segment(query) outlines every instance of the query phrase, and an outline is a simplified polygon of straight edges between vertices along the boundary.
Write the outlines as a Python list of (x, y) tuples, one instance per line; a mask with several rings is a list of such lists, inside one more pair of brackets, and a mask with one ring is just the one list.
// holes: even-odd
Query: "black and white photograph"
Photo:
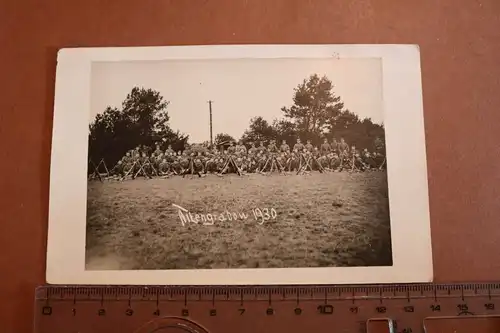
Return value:
[[(74, 165), (85, 178), (84, 226), (77, 229), (85, 241), (78, 257), (86, 273), (100, 272), (101, 276), (129, 271), (156, 272), (237, 272), (280, 271), (281, 276), (301, 271), (300, 276), (307, 276), (308, 269), (322, 269), (326, 278), (329, 269), (393, 269), (397, 263), (398, 243), (404, 221), (394, 221), (394, 194), (389, 179), (394, 168), (393, 180), (397, 180), (402, 163), (390, 154), (391, 141), (386, 128), (391, 125), (386, 106), (389, 94), (384, 90), (384, 57), (370, 56), (347, 57), (333, 51), (330, 57), (261, 57), (134, 59), (119, 61), (93, 61), (88, 63), (88, 100), (85, 104), (86, 116), (85, 158), (78, 158), (86, 165)], [(422, 246), (430, 246), (429, 239), (423, 238)], [(428, 238), (425, 221), (421, 231)], [(281, 283), (287, 279), (270, 278)]]
[(392, 258), (381, 83), (381, 59), (275, 59), (97, 63), (92, 65), (92, 93), (89, 129), (89, 152), (86, 245), (86, 268), (90, 270), (121, 269), (185, 269), (380, 266), (392, 265)]

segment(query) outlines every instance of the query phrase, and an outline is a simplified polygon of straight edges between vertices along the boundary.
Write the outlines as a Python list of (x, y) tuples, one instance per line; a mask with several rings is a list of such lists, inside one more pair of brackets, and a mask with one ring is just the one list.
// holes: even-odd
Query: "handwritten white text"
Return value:
[(178, 211), (178, 215), (182, 225), (184, 226), (189, 223), (196, 224), (209, 225), (207, 226), (213, 225), (217, 222), (236, 221), (242, 221), (247, 220), (252, 217), (260, 225), (261, 225), (270, 220), (276, 219), (278, 214), (275, 208), (257, 208), (251, 209), (249, 214), (242, 212), (234, 212), (226, 211), (222, 213), (210, 213), (206, 214), (196, 213), (192, 213), (188, 210), (178, 205), (174, 204), (173, 205)]

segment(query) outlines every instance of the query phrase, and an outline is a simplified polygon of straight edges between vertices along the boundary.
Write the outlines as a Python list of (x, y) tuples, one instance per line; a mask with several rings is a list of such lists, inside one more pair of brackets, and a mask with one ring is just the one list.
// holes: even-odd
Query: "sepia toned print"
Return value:
[[(96, 91), (95, 116), (90, 123), (86, 263), (86, 269), (177, 269), (383, 266), (392, 265), (390, 226), (381, 87), (381, 60), (368, 58), (339, 60), (255, 60), (146, 63), (95, 64), (92, 69)], [(130, 89), (121, 103), (114, 103), (119, 90), (125, 92), (127, 83)], [(354, 101), (348, 105), (336, 90), (337, 85)], [(270, 84), (265, 82), (269, 76), (285, 77)], [(227, 118), (239, 117), (227, 125)], [(211, 93), (216, 101), (206, 99)]]
[(68, 284), (308, 284), (422, 282), (432, 280), (432, 264), (419, 56), (419, 49), (411, 45), (269, 45), (229, 46), (64, 49), (58, 57), (52, 148), (47, 267), (47, 282)]

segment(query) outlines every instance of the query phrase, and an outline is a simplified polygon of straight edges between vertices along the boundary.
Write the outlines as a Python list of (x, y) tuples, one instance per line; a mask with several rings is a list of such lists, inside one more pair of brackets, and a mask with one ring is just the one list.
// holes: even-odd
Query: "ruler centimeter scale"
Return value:
[(110, 332), (133, 333), (190, 332), (194, 333), (257, 332), (354, 332), (427, 333), (468, 332), (481, 333), (500, 332), (500, 283), (469, 283), (465, 284), (421, 284), (334, 286), (102, 286), (42, 286), (37, 289), (35, 303), (35, 333), (99, 333)]

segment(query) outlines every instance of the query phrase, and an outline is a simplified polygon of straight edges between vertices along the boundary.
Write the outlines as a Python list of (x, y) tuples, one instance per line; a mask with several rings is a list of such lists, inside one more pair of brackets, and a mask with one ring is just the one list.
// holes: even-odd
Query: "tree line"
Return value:
[[(376, 137), (384, 142), (385, 137), (383, 125), (372, 122), (369, 118), (362, 119), (346, 108), (340, 97), (335, 94), (333, 82), (326, 77), (314, 74), (303, 80), (294, 90), (292, 104), (288, 107), (282, 107), (283, 118), (274, 120), (270, 123), (261, 116), (252, 118), (248, 127), (240, 138), (234, 138), (222, 132), (215, 136), (215, 145), (230, 141), (241, 141), (247, 145), (261, 141), (268, 143), (273, 139), (280, 141), (285, 140), (291, 145), (298, 138), (304, 141), (309, 140), (315, 145), (319, 146), (323, 139), (344, 138), (348, 143), (361, 149), (366, 148), (373, 151)], [(124, 100), (120, 108), (108, 106), (103, 113), (97, 115), (89, 126), (89, 159), (96, 162), (103, 158), (108, 165), (114, 165), (126, 152), (139, 146), (153, 147), (158, 143), (163, 150), (170, 144), (175, 151), (186, 149), (190, 137), (171, 128), (169, 122), (168, 107), (169, 103), (159, 92), (149, 89), (134, 87)]]
[[(324, 76), (323, 77), (313, 74), (298, 85), (294, 90), (292, 105), (281, 109), (284, 117), (280, 119), (276, 119), (270, 123), (262, 117), (258, 116), (251, 119), (249, 126), (240, 139), (246, 145), (256, 142), (263, 141), (268, 142), (273, 139), (280, 141), (285, 140), (292, 145), (298, 137), (304, 142), (309, 139), (313, 145), (319, 146), (325, 137), (329, 140), (343, 138), (350, 144), (362, 149), (366, 148), (373, 152), (375, 148), (374, 143), (377, 138), (385, 144), (385, 133), (383, 125), (372, 122), (369, 118), (362, 119), (354, 113), (346, 109), (340, 97), (334, 93), (334, 87), (331, 80)], [(226, 142), (236, 139), (225, 133), (221, 133), (216, 136), (216, 142)]]

